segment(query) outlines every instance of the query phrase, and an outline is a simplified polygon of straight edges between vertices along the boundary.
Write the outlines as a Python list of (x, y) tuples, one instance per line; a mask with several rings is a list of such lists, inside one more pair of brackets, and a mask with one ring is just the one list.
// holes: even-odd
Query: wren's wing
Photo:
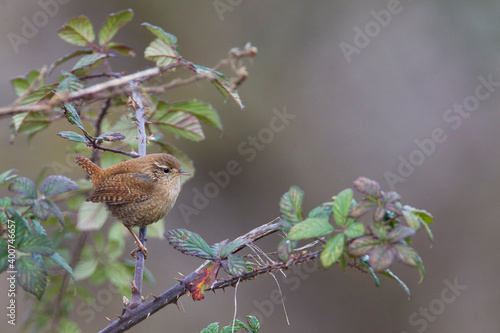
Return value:
[(103, 180), (95, 189), (91, 195), (86, 201), (106, 203), (111, 205), (144, 201), (150, 197), (153, 191), (153, 188), (155, 181), (147, 175), (138, 173), (126, 173), (111, 176)]

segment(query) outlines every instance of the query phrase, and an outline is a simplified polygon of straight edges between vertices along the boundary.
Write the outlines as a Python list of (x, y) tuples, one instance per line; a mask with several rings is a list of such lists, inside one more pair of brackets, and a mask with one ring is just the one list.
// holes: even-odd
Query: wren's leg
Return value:
[(139, 251), (141, 251), (144, 255), (144, 259), (147, 259), (148, 252), (147, 250), (142, 243), (138, 238), (133, 231), (131, 227), (127, 227), (127, 228), (134, 238), (138, 247), (131, 252), (131, 254), (135, 259), (135, 254)]

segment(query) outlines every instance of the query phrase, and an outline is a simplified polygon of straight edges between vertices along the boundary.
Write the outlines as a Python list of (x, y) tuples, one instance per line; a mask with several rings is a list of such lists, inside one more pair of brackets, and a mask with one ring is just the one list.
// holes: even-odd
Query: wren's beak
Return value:
[(185, 176), (191, 175), (191, 174), (183, 170), (179, 170), (178, 173), (180, 175), (187, 175)]

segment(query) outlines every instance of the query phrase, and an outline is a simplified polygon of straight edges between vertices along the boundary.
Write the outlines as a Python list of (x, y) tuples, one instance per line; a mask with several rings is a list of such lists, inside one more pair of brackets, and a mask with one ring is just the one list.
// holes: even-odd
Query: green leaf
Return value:
[(15, 174), (10, 174), (12, 173), (16, 170), (15, 169), (11, 169), (6, 171), (1, 174), (0, 175), (0, 184), (4, 185), (8, 182), (12, 180), (18, 176)]
[(211, 260), (215, 258), (216, 254), (208, 244), (202, 239), (200, 235), (185, 229), (173, 229), (165, 233), (165, 236), (168, 240), (171, 245), (177, 250), (185, 254), (195, 256), (204, 259)]
[(175, 46), (177, 43), (177, 37), (171, 34), (166, 32), (161, 28), (157, 26), (152, 25), (148, 23), (143, 23), (140, 25), (145, 27), (149, 30), (157, 37), (166, 44), (170, 46)]
[(133, 278), (133, 277), (127, 267), (123, 263), (116, 261), (111, 261), (106, 264), (105, 274), (113, 284), (118, 287), (130, 287), (130, 282)]
[(345, 232), (346, 236), (351, 239), (359, 237), (365, 234), (365, 228), (363, 224), (358, 222), (354, 222), (356, 223), (351, 223)]
[(124, 155), (111, 152), (104, 152), (101, 157), (101, 168), (105, 169), (112, 166), (122, 162), (126, 160)]
[(104, 46), (113, 38), (120, 28), (129, 22), (133, 17), (133, 13), (132, 9), (127, 9), (108, 15), (106, 20), (103, 26), (99, 32), (98, 40), (100, 45)]
[(30, 293), (34, 295), (40, 300), (42, 296), (45, 291), (47, 284), (47, 275), (48, 275), (46, 267), (41, 263), (36, 261), (31, 257), (27, 256), (23, 256), (16, 260), (17, 280), (26, 292)]
[(135, 57), (136, 55), (136, 51), (131, 47), (127, 45), (114, 42), (111, 42), (107, 44), (107, 49), (110, 49), (122, 54), (132, 57)]
[(231, 333), (236, 332), (240, 330), (240, 328), (243, 328), (247, 333), (249, 330), (249, 329), (247, 325), (240, 321), (241, 320), (236, 319), (234, 322), (234, 324), (231, 324), (222, 328), (220, 332), (221, 333)]
[(76, 281), (86, 279), (94, 273), (97, 267), (98, 262), (96, 257), (92, 258), (86, 259), (80, 260), (76, 266), (73, 273)]
[(241, 256), (230, 254), (232, 255), (229, 255), (227, 260), (222, 261), (222, 265), (226, 272), (231, 276), (239, 276), (247, 272), (248, 272), (248, 261), (242, 257)]
[(123, 232), (124, 230), (122, 223), (116, 221), (109, 230), (108, 235), (108, 241), (104, 250), (110, 258), (115, 259), (120, 257), (123, 253), (125, 246), (125, 241)]
[(82, 58), (79, 59), (79, 60), (73, 67), (71, 70), (72, 72), (82, 68), (90, 66), (95, 64), (100, 60), (105, 58), (109, 56), (108, 55), (103, 53), (94, 53), (83, 56)]
[(422, 262), (421, 258), (420, 257), (414, 248), (407, 246), (403, 244), (397, 244), (393, 246), (393, 247), (396, 258), (406, 264), (414, 267), (418, 267)]
[(81, 129), (84, 130), (83, 124), (82, 124), (80, 116), (77, 111), (73, 106), (73, 105), (69, 103), (64, 103), (65, 114), (69, 122), (77, 126)]
[(5, 270), (6, 270), (9, 264), (8, 251), (8, 245), (7, 241), (3, 238), (0, 237), (0, 273), (1, 273)]
[(53, 253), (55, 254), (50, 255), (50, 259), (56, 263), (56, 264), (62, 268), (76, 281), (76, 280), (73, 274), (73, 270), (72, 269), (64, 258), (58, 253)]
[(42, 235), (47, 236), (47, 233), (45, 229), (40, 223), (37, 219), (33, 218), (31, 218), (31, 221), (33, 226), (33, 230), (35, 235)]
[(387, 228), (384, 224), (378, 223), (374, 223), (370, 225), (370, 229), (371, 229), (375, 237), (383, 241), (385, 241), (387, 238), (387, 233), (388, 235)]
[[(13, 89), (17, 96), (21, 96), (28, 91), (37, 80), (40, 76), (40, 72), (37, 70), (31, 70), (27, 75), (23, 76), (18, 76), (11, 79), (11, 84), (13, 88)], [(40, 80), (38, 83), (43, 85), (43, 80)]]
[(37, 253), (45, 255), (51, 255), (55, 252), (54, 247), (51, 240), (45, 235), (37, 234), (39, 235), (33, 235), (26, 237), (23, 241), (19, 246), (18, 250), (23, 252), (32, 253)]
[(74, 181), (67, 177), (60, 175), (50, 175), (44, 180), (40, 186), (40, 192), (48, 196), (52, 196), (61, 194), (70, 191), (74, 191), (78, 189), (78, 185)]
[(14, 115), (12, 118), (12, 123), (14, 127), (14, 132), (17, 133), (17, 132), (23, 123), (24, 121), (30, 113), (31, 112), (24, 112)]
[(58, 59), (52, 64), (50, 66), (48, 72), (51, 73), (54, 68), (71, 59), (79, 56), (85, 54), (90, 54), (94, 52), (94, 50), (89, 48), (87, 49), (80, 49), (72, 52)]
[(258, 333), (260, 330), (260, 324), (257, 317), (249, 315), (245, 317), (246, 318), (251, 330), (252, 330), (252, 333)]
[(229, 81), (225, 75), (210, 68), (193, 64), (193, 66), (196, 70), (196, 74), (203, 74), (206, 78), (210, 80), (211, 82), (224, 97), (226, 100), (230, 97), (232, 97), (236, 103), (240, 106), (241, 109), (244, 109), (244, 105), (242, 104), (241, 100), (237, 91), (232, 89), (231, 85)]
[(35, 201), (32, 207), (31, 208), (33, 213), (38, 219), (42, 221), (46, 221), (50, 215), (51, 211), (51, 207), (48, 204), (46, 200), (41, 200), (39, 201)]
[(434, 222), (434, 217), (428, 212), (426, 210), (420, 209), (416, 209), (414, 208), (413, 210), (415, 215), (416, 215), (422, 219), (427, 225), (429, 225)]
[[(30, 93), (22, 100), (21, 105), (25, 105), (35, 103), (45, 99), (47, 99), (53, 96), (53, 90), (55, 89), (56, 85), (52, 84), (50, 85), (46, 85), (39, 88), (35, 90)], [(30, 115), (34, 118), (32, 119), (43, 118), (47, 116), (39, 113), (34, 112), (30, 112)]]
[(227, 79), (223, 80), (222, 80), (218, 77), (214, 79), (211, 79), (211, 82), (217, 89), (225, 98), (226, 100), (230, 97), (234, 98), (233, 99), (240, 107), (243, 110), (245, 107), (242, 103), (241, 99), (237, 91), (232, 89), (231, 85)]
[(9, 186), (9, 190), (23, 195), (24, 196), (32, 199), (36, 199), (37, 197), (37, 193), (35, 184), (31, 179), (24, 177), (18, 177), (11, 182)]
[(77, 222), (77, 229), (82, 231), (95, 230), (99, 230), (105, 222), (108, 216), (108, 212), (103, 204), (99, 204), (88, 202), (83, 202), (78, 211)]
[(24, 77), (20, 76), (19, 77), (15, 77), (10, 80), (11, 85), (15, 93), (18, 97), (23, 95), (29, 89), (30, 85)]
[(167, 44), (161, 39), (158, 38), (151, 42), (145, 50), (145, 58), (152, 61), (155, 61), (158, 67), (165, 67), (171, 64), (176, 62), (178, 57), (179, 57), (177, 53), (173, 47)]
[(331, 207), (325, 205), (321, 205), (321, 206), (316, 207), (308, 213), (308, 218), (322, 218), (328, 220), (330, 216), (333, 212)]
[(348, 249), (349, 254), (355, 257), (359, 257), (363, 256), (367, 254), (376, 246), (380, 244), (380, 241), (373, 238), (374, 237), (368, 236), (363, 236), (354, 240), (353, 242), (349, 244)]
[(326, 243), (320, 257), (322, 264), (325, 268), (329, 267), (335, 263), (339, 259), (342, 254), (344, 250), (345, 240), (345, 234), (341, 233), (329, 239)]
[(63, 138), (67, 139), (71, 141), (83, 143), (90, 143), (90, 141), (84, 136), (71, 131), (62, 131), (57, 134), (58, 135)]
[(59, 37), (63, 40), (71, 44), (79, 46), (84, 46), (90, 44), (94, 41), (95, 37), (92, 25), (87, 17), (83, 16), (78, 16), (67, 21), (66, 23), (58, 32)]
[(26, 114), (21, 114), (21, 116), (17, 115), (12, 118), (12, 122), (14, 126), (14, 135), (21, 134), (28, 134), (32, 135), (48, 127), (51, 121), (48, 114), (30, 112)]
[(12, 205), (19, 206), (31, 206), (33, 205), (35, 201), (34, 199), (23, 196), (19, 196), (19, 195), (12, 198)]
[(332, 225), (327, 221), (323, 219), (315, 218), (309, 218), (293, 226), (289, 233), (287, 237), (291, 240), (298, 240), (302, 239), (319, 237), (327, 235), (331, 233), (334, 229)]
[(151, 122), (162, 128), (179, 136), (193, 141), (198, 142), (206, 138), (205, 137), (200, 122), (196, 117), (188, 113), (180, 111), (172, 111), (168, 110), (168, 106), (165, 102), (160, 102), (151, 120)]
[(26, 236), (26, 235), (30, 233), (29, 225), (26, 219), (16, 210), (12, 207), (10, 207), (7, 209), (11, 219), (15, 224), (15, 240), (14, 245), (15, 245), (17, 249), (19, 245), (23, 241)]
[(90, 141), (84, 136), (71, 131), (62, 131), (57, 134), (58, 135), (63, 138), (67, 139), (71, 141), (83, 143), (90, 143)]
[(217, 322), (215, 323), (211, 323), (207, 328), (203, 329), (200, 333), (218, 333), (219, 331), (219, 323)]
[(332, 206), (334, 218), (337, 224), (337, 225), (341, 226), (346, 225), (350, 210), (353, 199), (353, 194), (352, 189), (345, 189), (336, 196)]
[(431, 230), (430, 230), (429, 226), (434, 220), (432, 215), (428, 212), (424, 210), (415, 208), (407, 205), (405, 205), (402, 210), (403, 215), (408, 225), (415, 230), (418, 230), (422, 226), (423, 226), (432, 242), (434, 241), (433, 235)]
[(296, 186), (292, 186), (289, 191), (282, 196), (280, 202), (280, 206), (281, 218), (295, 224), (302, 220), (302, 204), (304, 192), (300, 188)]
[(417, 216), (409, 206), (404, 206), (403, 209), (403, 215), (408, 225), (415, 230), (419, 229), (421, 224), (421, 220), (419, 216)]
[(221, 258), (225, 258), (232, 253), (236, 249), (251, 243), (254, 241), (252, 239), (244, 238), (239, 238), (230, 242), (223, 247), (220, 252), (220, 256)]
[(66, 318), (61, 318), (60, 322), (59, 323), (59, 332), (72, 333), (80, 333), (82, 332), (78, 324), (77, 323)]
[(56, 217), (61, 226), (64, 227), (65, 223), (64, 217), (59, 207), (53, 202), (52, 201), (47, 199), (45, 201), (49, 207), (49, 210), (52, 215)]
[(147, 233), (148, 239), (159, 238), (160, 238), (164, 235), (165, 231), (165, 226), (163, 222), (163, 220), (159, 220), (157, 223), (153, 223), (149, 225), (148, 226)]
[(217, 112), (211, 105), (201, 102), (197, 100), (191, 100), (191, 101), (175, 103), (170, 105), (169, 111), (171, 112), (180, 111), (188, 113), (193, 115), (200, 120), (218, 129), (218, 130), (222, 130), (222, 124), (219, 116)]
[(339, 268), (344, 271), (346, 270), (347, 264), (346, 256), (345, 255), (341, 255), (339, 258)]
[(77, 76), (71, 73), (67, 72), (63, 72), (64, 76), (65, 75), (64, 79), (60, 82), (56, 90), (56, 92), (67, 91), (73, 92), (84, 88), (84, 84), (81, 82)]

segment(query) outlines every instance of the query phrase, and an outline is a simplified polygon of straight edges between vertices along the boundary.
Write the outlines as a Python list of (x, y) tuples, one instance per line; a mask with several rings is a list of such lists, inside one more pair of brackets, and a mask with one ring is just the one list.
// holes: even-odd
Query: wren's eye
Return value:
[(167, 168), (163, 168), (163, 172), (166, 174), (168, 174), (170, 171), (171, 170)]

